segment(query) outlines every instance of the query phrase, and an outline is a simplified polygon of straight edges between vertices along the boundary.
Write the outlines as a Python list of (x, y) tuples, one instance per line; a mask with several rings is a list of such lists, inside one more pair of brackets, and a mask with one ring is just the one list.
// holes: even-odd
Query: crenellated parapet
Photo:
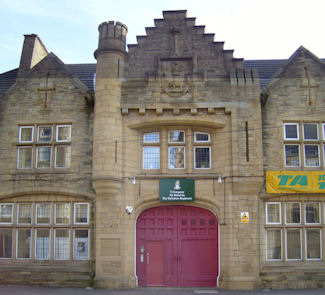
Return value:
[(94, 54), (96, 59), (101, 52), (106, 51), (119, 51), (124, 54), (126, 51), (126, 44), (127, 26), (119, 22), (109, 21), (108, 22), (104, 22), (98, 26), (99, 36), (98, 48)]

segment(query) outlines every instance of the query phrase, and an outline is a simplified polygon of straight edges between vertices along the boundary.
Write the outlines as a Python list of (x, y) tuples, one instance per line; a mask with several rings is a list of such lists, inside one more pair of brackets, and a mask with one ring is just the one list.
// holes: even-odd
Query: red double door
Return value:
[(136, 256), (136, 268), (138, 280), (140, 286), (168, 286), (191, 287), (215, 287), (218, 275), (218, 223), (216, 218), (213, 213), (205, 209), (189, 206), (162, 206), (149, 209), (143, 212), (139, 217), (137, 221)]

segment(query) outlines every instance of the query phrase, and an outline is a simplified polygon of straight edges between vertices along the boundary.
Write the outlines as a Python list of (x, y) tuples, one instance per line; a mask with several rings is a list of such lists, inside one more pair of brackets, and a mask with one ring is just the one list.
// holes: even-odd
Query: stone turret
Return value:
[(110, 21), (102, 23), (99, 27), (99, 39), (98, 48), (94, 54), (97, 60), (96, 77), (96, 86), (95, 93), (96, 99), (94, 125), (94, 158), (93, 171), (94, 185), (97, 192), (100, 187), (106, 192), (113, 195), (117, 192), (121, 184), (121, 172), (122, 160), (121, 158), (122, 144), (121, 136), (122, 132), (122, 121), (120, 108), (121, 92), (121, 79), (124, 74), (124, 67), (127, 27), (119, 22)]

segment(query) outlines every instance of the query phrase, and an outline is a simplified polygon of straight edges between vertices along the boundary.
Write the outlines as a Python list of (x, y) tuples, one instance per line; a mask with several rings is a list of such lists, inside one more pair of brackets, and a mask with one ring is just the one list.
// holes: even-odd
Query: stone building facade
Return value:
[[(246, 61), (233, 57), (233, 50), (224, 50), (224, 42), (214, 42), (214, 34), (206, 34), (203, 26), (196, 26), (195, 19), (187, 17), (186, 11), (163, 11), (163, 19), (155, 19), (155, 26), (146, 28), (146, 35), (137, 37), (137, 44), (126, 47), (127, 26), (118, 22), (111, 21), (100, 24), (98, 48), (95, 52), (96, 64), (65, 65), (54, 53), (49, 53), (37, 35), (26, 35), (19, 68), (0, 75), (0, 134), (3, 139), (0, 143), (0, 282), (5, 283), (26, 283), (81, 286), (89, 285), (107, 288), (131, 288), (139, 286), (218, 287), (229, 289), (250, 289), (264, 287), (295, 287), (299, 278), (299, 287), (323, 287), (325, 269), (323, 256), (325, 211), (323, 185), (325, 125), (324, 110), (324, 62), (301, 46), (288, 60), (260, 60)], [(316, 182), (315, 187), (308, 186), (312, 181)]]

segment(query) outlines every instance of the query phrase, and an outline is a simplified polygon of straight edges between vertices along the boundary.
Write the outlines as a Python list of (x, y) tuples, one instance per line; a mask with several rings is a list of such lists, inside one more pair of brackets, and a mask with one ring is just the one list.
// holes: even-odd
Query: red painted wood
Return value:
[(165, 260), (165, 241), (147, 241), (147, 251), (145, 260), (147, 272), (146, 274), (147, 278), (147, 286), (165, 286), (165, 266), (164, 268)]
[[(189, 206), (163, 206), (149, 209), (143, 212), (139, 217), (137, 223), (137, 248), (136, 252), (137, 274), (140, 286), (179, 286), (184, 287), (207, 286), (216, 286), (216, 281), (218, 274), (218, 225), (217, 220), (211, 212), (205, 209)], [(149, 264), (147, 264), (147, 255), (149, 252)], [(153, 254), (154, 260), (151, 259)]]

